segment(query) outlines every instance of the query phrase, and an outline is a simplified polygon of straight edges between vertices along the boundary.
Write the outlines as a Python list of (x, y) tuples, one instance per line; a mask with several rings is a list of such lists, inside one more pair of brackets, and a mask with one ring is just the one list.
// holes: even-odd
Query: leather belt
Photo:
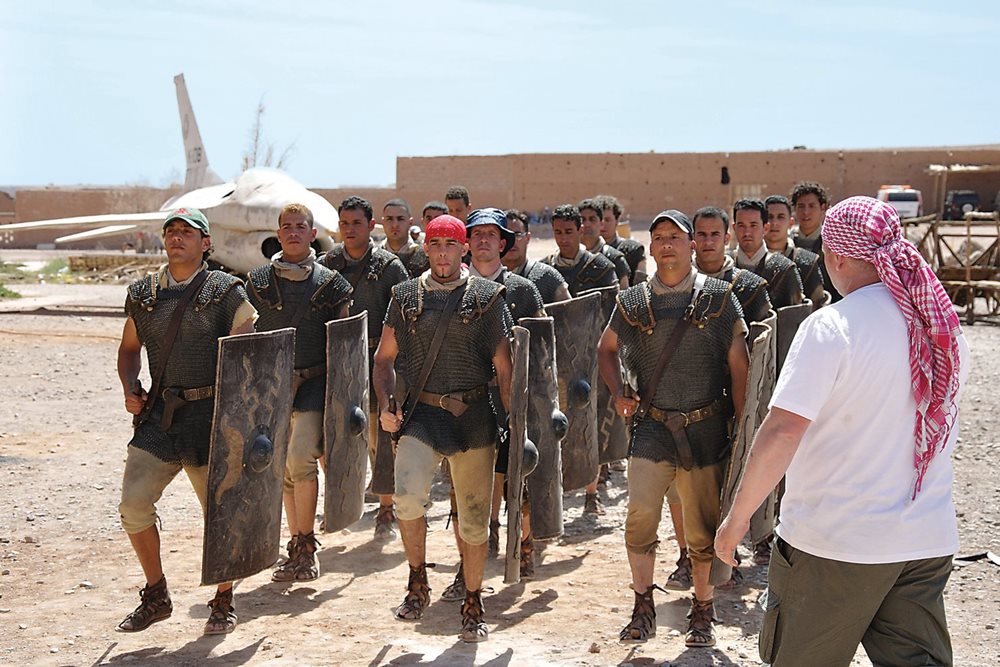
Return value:
[(313, 366), (294, 370), (294, 375), (302, 381), (308, 380), (325, 374), (326, 370), (326, 364), (321, 364)]
[(488, 395), (488, 385), (484, 385), (462, 392), (456, 392), (445, 394), (437, 394), (425, 391), (421, 392), (417, 398), (418, 402), (444, 409), (456, 417), (461, 416), (471, 404), (484, 400)]
[(661, 409), (651, 405), (647, 412), (648, 416), (664, 424), (673, 436), (678, 452), (679, 464), (686, 470), (691, 470), (694, 466), (694, 459), (692, 450), (686, 434), (685, 429), (688, 425), (702, 421), (725, 412), (726, 404), (723, 400), (719, 399), (705, 406), (688, 412)]
[(164, 408), (160, 423), (162, 430), (167, 431), (172, 424), (174, 412), (180, 407), (190, 402), (212, 398), (214, 395), (214, 386), (208, 386), (204, 387), (187, 389), (176, 387), (167, 387), (162, 391), (161, 396), (164, 402)]

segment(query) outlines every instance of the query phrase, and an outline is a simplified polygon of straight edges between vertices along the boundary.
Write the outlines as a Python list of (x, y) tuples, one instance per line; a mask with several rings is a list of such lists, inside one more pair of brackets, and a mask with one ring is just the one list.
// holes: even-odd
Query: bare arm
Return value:
[(770, 411), (758, 430), (750, 451), (746, 467), (731, 509), (718, 529), (715, 542), (715, 552), (720, 559), (731, 565), (736, 565), (733, 555), (737, 545), (749, 528), (750, 519), (755, 511), (780, 481), (790, 464), (804, 433), (811, 422), (807, 419), (789, 411), (774, 407)]
[(137, 414), (141, 412), (147, 398), (147, 393), (142, 388), (138, 378), (142, 366), (141, 345), (134, 321), (130, 316), (124, 326), (117, 357), (117, 369), (125, 398), (125, 408), (131, 414)]
[(498, 344), (492, 359), (500, 391), (500, 396), (505, 410), (509, 415), (510, 409), (512, 374), (512, 353), (509, 339), (505, 335)]
[(621, 368), (618, 355), (619, 349), (618, 336), (608, 325), (602, 335), (598, 345), (598, 367), (602, 379), (615, 399), (616, 410), (620, 416), (634, 415), (638, 406), (639, 397), (625, 397), (621, 374)]
[(253, 333), (255, 332), (255, 318), (250, 318), (245, 320), (242, 324), (231, 332), (231, 335), (235, 335)]
[(568, 289), (568, 285), (566, 283), (562, 283), (555, 291), (555, 301), (564, 301), (570, 299), (571, 295)]
[(384, 324), (379, 344), (374, 355), (373, 382), (380, 411), (380, 420), (383, 430), (390, 434), (399, 430), (402, 420), (402, 406), (397, 400), (396, 411), (389, 411), (389, 396), (394, 394), (396, 377), (394, 367), (395, 360), (399, 352), (398, 345), (393, 328)]
[(746, 340), (743, 336), (734, 335), (733, 340), (727, 354), (727, 358), (731, 379), (732, 398), (737, 422), (741, 419), (746, 398), (746, 390), (749, 361), (749, 355)]

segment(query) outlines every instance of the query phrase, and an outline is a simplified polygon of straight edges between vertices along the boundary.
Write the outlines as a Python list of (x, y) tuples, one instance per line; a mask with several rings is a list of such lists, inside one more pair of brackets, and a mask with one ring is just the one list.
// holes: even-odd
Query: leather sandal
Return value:
[(584, 514), (605, 515), (606, 513), (605, 509), (602, 504), (597, 493), (592, 494), (588, 493), (585, 496), (585, 500), (583, 512)]
[(234, 630), (238, 620), (233, 602), (233, 588), (223, 591), (217, 591), (215, 598), (209, 601), (208, 606), (211, 610), (210, 615), (205, 625), (204, 634), (211, 635), (228, 634)]
[(286, 581), (295, 581), (295, 566), (299, 559), (299, 535), (292, 535), (292, 539), (288, 540), (288, 544), (284, 547), (288, 550), (288, 557), (283, 559), (271, 574), (271, 581), (285, 582)]
[(396, 531), (393, 525), (396, 519), (392, 505), (380, 505), (376, 515), (374, 534), (375, 539), (382, 539), (389, 540), (394, 539), (397, 535)]
[(464, 579), (464, 563), (460, 561), (454, 580), (443, 592), (441, 596), (442, 600), (451, 602), (463, 600), (466, 596), (466, 589)]
[(623, 643), (642, 643), (656, 636), (656, 617), (655, 604), (653, 598), (653, 590), (665, 591), (654, 583), (643, 593), (634, 592), (635, 598), (631, 620), (620, 632), (619, 640)]
[(700, 601), (692, 595), (692, 605), (687, 617), (689, 621), (688, 628), (685, 638), (685, 645), (689, 647), (710, 647), (716, 644), (713, 622), (717, 620), (714, 613), (714, 603), (712, 599), (705, 601)]
[(534, 551), (533, 536), (530, 534), (520, 542), (520, 574), (521, 578), (529, 578), (534, 575)]
[(141, 601), (138, 607), (127, 616), (117, 627), (117, 631), (125, 633), (142, 631), (154, 623), (169, 618), (172, 613), (172, 604), (167, 587), (165, 576), (161, 576), (160, 580), (155, 584), (151, 585), (148, 584), (139, 591)]
[(427, 573), (426, 569), (435, 565), (424, 563), (415, 568), (410, 565), (407, 593), (403, 601), (394, 611), (394, 618), (401, 621), (415, 621), (420, 619), (430, 602), (430, 594), (431, 590), (428, 584)]
[(316, 538), (314, 532), (308, 534), (300, 535), (298, 540), (299, 548), (298, 558), (296, 563), (294, 580), (301, 582), (316, 580), (320, 576), (320, 571), (316, 552), (321, 545)]
[(484, 609), (481, 596), (482, 590), (467, 591), (464, 600), (461, 610), (462, 618), (462, 630), (459, 638), (465, 642), (481, 642), (487, 640), (489, 632), (484, 619)]
[(490, 519), (489, 530), (488, 547), (487, 558), (494, 558), (498, 557), (500, 550), (500, 521), (497, 519)]
[(680, 555), (676, 563), (677, 567), (668, 577), (664, 587), (675, 590), (688, 590), (692, 584), (692, 575), (691, 562), (686, 547), (680, 548)]

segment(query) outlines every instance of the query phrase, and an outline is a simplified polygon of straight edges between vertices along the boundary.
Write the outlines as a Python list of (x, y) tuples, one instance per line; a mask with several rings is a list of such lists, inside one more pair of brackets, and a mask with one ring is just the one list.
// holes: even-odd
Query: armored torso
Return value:
[(809, 298), (814, 299), (819, 296), (824, 288), (824, 273), (821, 268), (819, 255), (806, 249), (797, 247), (789, 242), (782, 254), (794, 262), (799, 273), (805, 295)]
[(767, 291), (767, 284), (765, 280), (753, 272), (733, 266), (724, 272), (721, 279), (731, 284), (733, 292), (740, 304), (744, 318), (748, 325), (753, 322), (758, 322), (766, 319), (771, 308), (771, 303)]
[(552, 266), (542, 262), (528, 260), (516, 273), (534, 283), (541, 296), (543, 303), (547, 304), (557, 301), (556, 293), (559, 287), (567, 283), (560, 272)]
[[(271, 331), (295, 326), (295, 369), (300, 370), (326, 365), (326, 322), (335, 319), (343, 306), (350, 298), (352, 288), (345, 278), (338, 273), (315, 262), (307, 280), (295, 281), (279, 277), (271, 265), (265, 265), (251, 270), (248, 275), (250, 301), (260, 314), (256, 327), (258, 331)], [(293, 405), (294, 409), (320, 411), (324, 409), (326, 372), (303, 381), (297, 390)]]
[[(742, 316), (741, 308), (732, 293), (732, 286), (726, 282), (708, 277), (690, 314), (688, 309), (692, 302), (692, 293), (653, 294), (647, 282), (633, 287), (620, 293), (610, 325), (618, 337), (619, 353), (625, 368), (636, 376), (641, 394), (649, 383), (661, 352), (681, 318), (691, 317), (692, 321), (661, 377), (652, 397), (652, 406), (662, 410), (689, 412), (710, 405), (717, 400), (729, 401), (726, 391), (730, 381), (727, 360), (735, 325)], [(729, 409), (716, 415), (689, 425), (685, 429), (696, 467), (715, 464), (729, 452), (727, 420)], [(630, 455), (652, 460), (678, 463), (677, 447), (669, 430), (663, 423), (648, 414), (633, 425)]]
[(639, 265), (645, 258), (645, 248), (641, 243), (633, 239), (628, 239), (617, 236), (608, 244), (620, 251), (624, 255), (630, 269), (629, 284), (633, 286), (636, 282), (636, 271)]
[[(162, 388), (193, 389), (215, 385), (216, 377), (218, 338), (230, 335), (236, 313), (247, 298), (242, 280), (220, 271), (209, 271), (207, 279), (189, 305), (182, 319), (163, 373)], [(160, 418), (163, 412), (163, 398), (150, 396), (154, 403), (148, 418), (136, 430), (129, 444), (145, 450), (166, 462), (197, 466), (207, 465), (214, 401), (209, 398), (190, 402), (177, 409), (167, 433), (160, 428)], [(135, 324), (138, 337), (146, 349), (151, 374), (160, 366), (169, 320), (186, 286), (160, 288), (158, 274), (150, 274), (132, 283), (128, 288), (125, 311)]]
[(505, 302), (510, 313), (513, 325), (517, 323), (521, 318), (541, 316), (544, 312), (544, 305), (539, 289), (529, 280), (504, 269), (498, 279), (505, 287)]
[[(492, 359), (501, 340), (510, 335), (511, 319), (504, 301), (505, 286), (490, 280), (471, 276), (460, 301), (448, 324), (443, 344), (423, 391), (438, 394), (459, 393), (483, 387), (495, 376)], [(395, 331), (402, 373), (408, 387), (414, 387), (419, 379), (431, 342), (441, 320), (444, 306), (451, 292), (440, 290), (427, 290), (419, 279), (411, 279), (395, 287), (385, 323)], [(446, 455), (469, 449), (496, 445), (496, 418), (488, 398), (484, 395), (483, 399), (472, 403), (462, 415), (457, 417), (445, 409), (410, 400), (414, 410), (402, 433), (419, 439)]]
[(771, 303), (775, 309), (801, 303), (804, 297), (802, 283), (794, 263), (782, 254), (767, 251), (765, 255), (753, 268), (745, 267), (739, 267), (752, 271), (762, 278), (767, 282), (767, 290)]
[(600, 248), (600, 252), (611, 261), (615, 268), (615, 274), (618, 281), (622, 278), (631, 279), (631, 270), (627, 260), (622, 252), (607, 243), (603, 243)]
[(576, 297), (582, 292), (590, 289), (615, 285), (617, 281), (614, 264), (602, 254), (597, 254), (584, 251), (581, 258), (573, 267), (562, 267), (557, 264), (557, 255), (552, 255), (541, 260), (547, 264), (554, 267), (562, 276), (567, 284), (571, 296)]
[(414, 243), (409, 243), (401, 248), (398, 252), (394, 252), (386, 245), (384, 249), (396, 255), (400, 260), (406, 269), (410, 278), (414, 278), (418, 277), (425, 271), (430, 268), (429, 261), (423, 248), (420, 244)]

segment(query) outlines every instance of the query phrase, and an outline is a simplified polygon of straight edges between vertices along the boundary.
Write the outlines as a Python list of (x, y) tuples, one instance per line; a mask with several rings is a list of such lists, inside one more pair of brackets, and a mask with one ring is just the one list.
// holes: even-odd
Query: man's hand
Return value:
[(142, 387), (140, 382), (136, 381), (125, 394), (125, 407), (128, 413), (135, 415), (140, 414), (148, 398), (148, 394)]
[(735, 568), (738, 564), (734, 556), (737, 546), (749, 529), (749, 520), (743, 521), (735, 521), (730, 513), (723, 521), (717, 531), (714, 545), (715, 555), (723, 562)]
[(620, 394), (615, 396), (615, 407), (618, 415), (622, 417), (630, 417), (635, 415), (641, 398), (637, 395), (629, 397)]
[(387, 433), (395, 433), (400, 429), (402, 422), (403, 415), (401, 409), (397, 409), (396, 411), (392, 411), (387, 408), (383, 408), (380, 412), (379, 418), (382, 429)]

